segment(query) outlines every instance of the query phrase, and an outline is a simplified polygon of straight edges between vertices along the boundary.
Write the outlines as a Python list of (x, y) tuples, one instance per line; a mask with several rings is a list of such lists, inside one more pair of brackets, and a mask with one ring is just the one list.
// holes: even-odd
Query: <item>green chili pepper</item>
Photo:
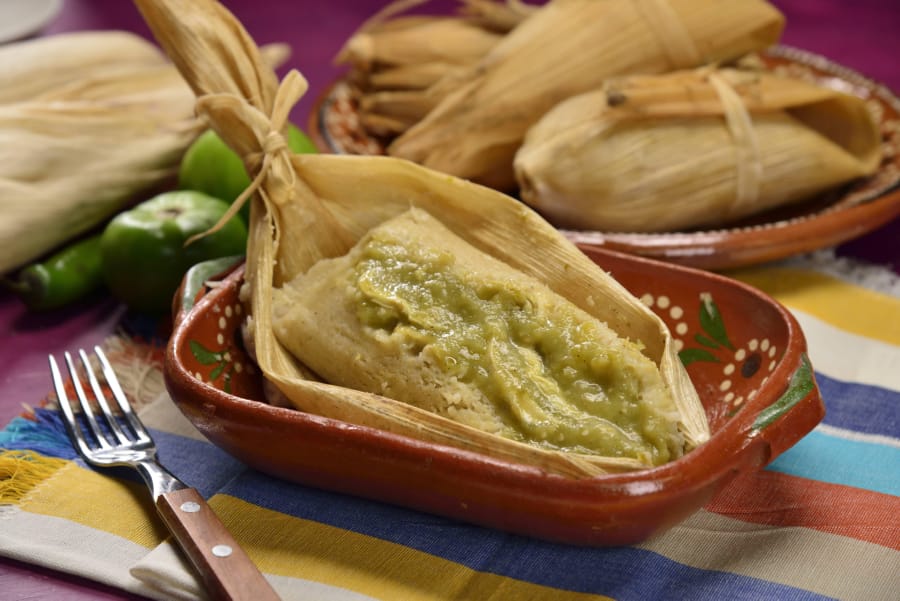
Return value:
[(17, 273), (13, 279), (4, 279), (4, 285), (18, 296), (28, 308), (34, 310), (49, 310), (64, 306), (82, 298), (101, 287), (103, 283), (101, 254), (100, 249), (100, 233), (79, 240), (65, 247), (43, 261), (26, 266)]

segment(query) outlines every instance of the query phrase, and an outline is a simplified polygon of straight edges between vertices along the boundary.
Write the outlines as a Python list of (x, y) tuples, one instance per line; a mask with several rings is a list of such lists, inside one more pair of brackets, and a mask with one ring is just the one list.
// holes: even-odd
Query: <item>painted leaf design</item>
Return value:
[(224, 369), (226, 364), (222, 362), (213, 369), (213, 370), (210, 374), (209, 378), (211, 381), (217, 379)]
[(720, 348), (720, 344), (701, 334), (696, 334), (694, 338), (696, 342), (704, 346), (715, 349)]
[(704, 293), (701, 297), (700, 313), (699, 318), (700, 324), (705, 333), (711, 338), (721, 345), (734, 351), (734, 347), (731, 343), (728, 338), (723, 320), (717, 306), (710, 295)]
[(190, 348), (192, 354), (198, 362), (204, 365), (211, 365), (221, 360), (221, 354), (210, 350), (206, 348), (198, 342), (192, 339), (189, 344)]
[(702, 361), (711, 362), (718, 362), (718, 359), (711, 353), (704, 349), (684, 349), (678, 353), (679, 359), (681, 360), (682, 364), (686, 366), (694, 362)]

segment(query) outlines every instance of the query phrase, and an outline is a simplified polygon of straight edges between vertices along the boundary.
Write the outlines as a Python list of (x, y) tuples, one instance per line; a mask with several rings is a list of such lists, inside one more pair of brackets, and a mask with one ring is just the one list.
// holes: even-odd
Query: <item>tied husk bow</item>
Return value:
[(501, 193), (394, 158), (338, 155), (291, 155), (280, 141), (287, 114), (306, 86), (298, 73), (289, 74), (279, 87), (273, 71), (260, 60), (257, 49), (238, 22), (222, 6), (211, 0), (184, 3), (174, 0), (136, 0), (148, 24), (198, 96), (197, 108), (230, 146), (242, 155), (253, 177), (250, 233), (245, 274), (250, 317), (248, 327), (258, 365), (266, 377), (297, 409), (434, 443), (449, 446), (573, 477), (591, 476), (609, 471), (647, 467), (632, 460), (552, 451), (502, 438), (386, 397), (320, 381), (279, 343), (273, 332), (273, 291), (326, 258), (342, 256), (371, 229), (413, 207), (423, 209), (473, 247), (535, 278), (623, 336), (643, 342), (645, 354), (657, 365), (678, 409), (678, 424), (689, 449), (707, 440), (708, 428), (701, 404), (679, 360), (671, 336), (661, 320), (529, 208)]

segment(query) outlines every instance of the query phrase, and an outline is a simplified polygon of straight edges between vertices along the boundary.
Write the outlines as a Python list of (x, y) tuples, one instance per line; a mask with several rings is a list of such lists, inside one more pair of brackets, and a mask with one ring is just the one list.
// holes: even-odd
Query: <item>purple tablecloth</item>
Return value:
[[(10, 294), (0, 291), (0, 322), (4, 338), (0, 350), (0, 424), (4, 424), (21, 411), (22, 403), (35, 403), (49, 388), (46, 354), (87, 346), (103, 339), (116, 328), (124, 310), (107, 297), (96, 297), (65, 310), (43, 315), (29, 314)], [(785, 12), (788, 24), (782, 42), (820, 53), (861, 72), (895, 90), (900, 90), (900, 5), (894, 0), (777, 0), (773, 3)], [(290, 0), (229, 0), (225, 2), (259, 43), (286, 42), (295, 50), (287, 66), (299, 69), (309, 79), (310, 91), (294, 110), (293, 121), (304, 125), (315, 98), (340, 71), (331, 63), (341, 44), (360, 22), (382, 4), (371, 0), (307, 0), (303, 3)], [(123, 595), (80, 580), (0, 559), (0, 599), (119, 599)], [(132, 3), (94, 0), (65, 0), (63, 11), (43, 34), (92, 29), (124, 29), (151, 37)], [(839, 248), (838, 253), (890, 266), (900, 274), (900, 219)], [(432, 2), (429, 11), (453, 5), (450, 1)]]

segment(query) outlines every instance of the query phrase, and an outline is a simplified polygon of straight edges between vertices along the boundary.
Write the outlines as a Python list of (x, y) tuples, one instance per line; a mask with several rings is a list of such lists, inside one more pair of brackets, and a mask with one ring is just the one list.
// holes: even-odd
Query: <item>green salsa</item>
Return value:
[(368, 240), (353, 271), (357, 317), (373, 336), (400, 340), (403, 352), (428, 355), (430, 362), (458, 380), (478, 389), (490, 402), (504, 426), (501, 436), (549, 448), (615, 457), (635, 457), (658, 465), (670, 459), (673, 431), (672, 408), (648, 402), (643, 392), (652, 386), (662, 386), (658, 371), (634, 343), (615, 336), (606, 326), (563, 298), (550, 295), (555, 300), (535, 302), (534, 288), (501, 276), (494, 277), (459, 267), (453, 253), (437, 248), (405, 245), (389, 237), (374, 236)]

